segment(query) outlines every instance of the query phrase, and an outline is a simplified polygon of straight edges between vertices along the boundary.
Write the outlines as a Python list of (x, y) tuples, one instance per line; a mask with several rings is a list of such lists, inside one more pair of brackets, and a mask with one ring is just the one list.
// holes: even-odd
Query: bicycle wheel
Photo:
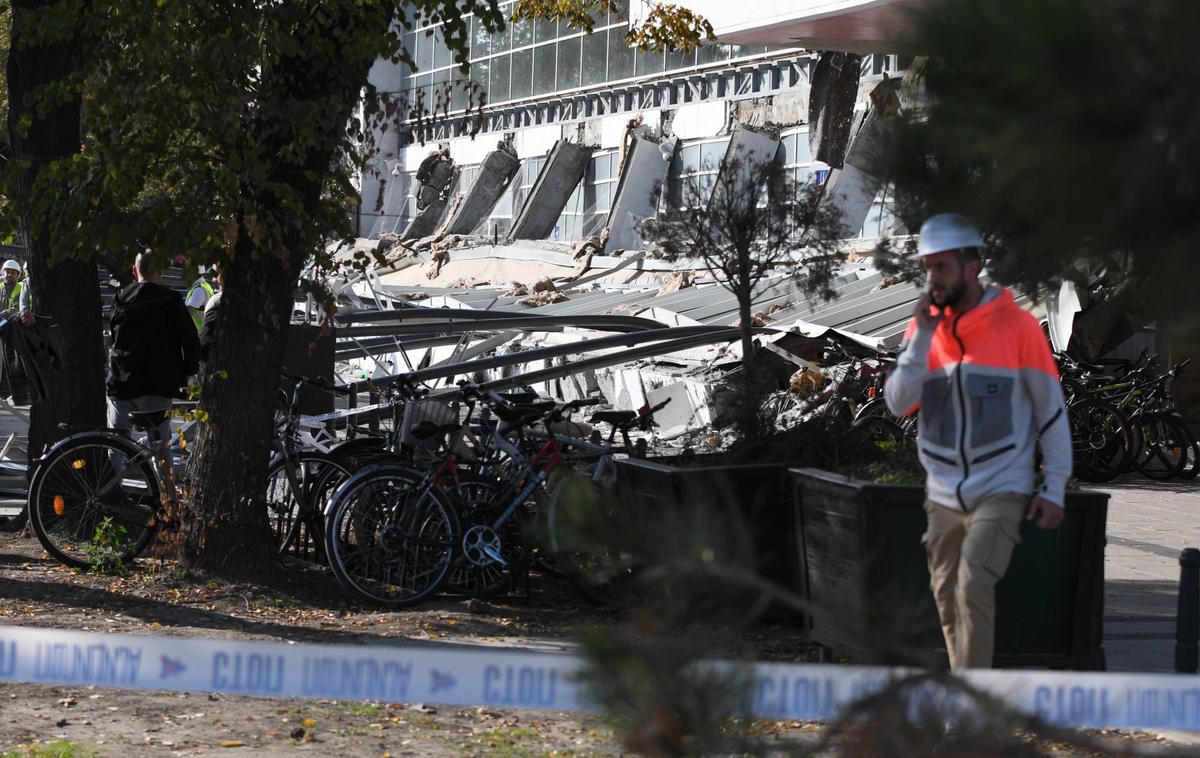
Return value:
[(288, 554), (303, 560), (318, 562), (323, 560), (325, 531), (323, 525), (324, 506), (328, 497), (350, 474), (349, 469), (330, 455), (317, 452), (304, 452), (296, 455), (293, 461), (295, 476), (295, 488), (289, 478), (285, 458), (277, 458), (269, 466), (266, 491), (268, 518), (275, 540), (276, 550), (281, 554)]
[(1113, 405), (1098, 399), (1089, 399), (1068, 407), (1068, 419), (1071, 431), (1074, 474), (1080, 480), (1095, 483), (1110, 481), (1125, 470), (1133, 444), (1129, 423), (1123, 414)]
[(464, 539), (471, 539), (473, 544), (486, 546), (487, 550), (458, 550), (455, 563), (446, 583), (446, 589), (453, 593), (479, 597), (492, 596), (509, 592), (528, 568), (530, 555), (527, 544), (525, 524), (530, 510), (535, 507), (524, 503), (497, 529), (493, 524), (511, 502), (504, 498), (504, 489), (500, 482), (492, 478), (460, 474), (459, 488), (445, 491), (456, 508)]
[(629, 571), (628, 561), (622, 561), (619, 546), (613, 544), (611, 529), (617, 524), (617, 494), (615, 486), (607, 486), (594, 480), (592, 468), (565, 475), (553, 487), (547, 500), (544, 523), (545, 534), (543, 541), (557, 569), (585, 588), (597, 589), (609, 584), (620, 575)]
[(161, 489), (150, 451), (128, 440), (104, 433), (86, 433), (63, 440), (50, 450), (38, 465), (30, 484), (27, 509), (33, 531), (47, 552), (64, 565), (86, 569), (90, 566), (89, 549), (97, 539), (97, 529), (110, 517), (117, 530), (113, 537), (119, 540), (122, 560), (130, 560), (143, 552), (152, 540), (157, 525), (156, 518), (161, 502)]
[(1134, 464), (1139, 473), (1153, 480), (1164, 481), (1180, 475), (1188, 464), (1188, 458), (1191, 447), (1190, 435), (1175, 419), (1165, 414), (1152, 414), (1140, 417), (1138, 424), (1145, 444), (1139, 456), (1135, 459)]
[(460, 532), (456, 514), (444, 495), (435, 487), (423, 486), (421, 472), (394, 466), (373, 466), (365, 469), (347, 480), (333, 495), (326, 524), (326, 546), (331, 567), (339, 581), (357, 595), (375, 604), (392, 607), (404, 607), (417, 604), (436, 593), (446, 579), (453, 564)]
[(908, 438), (908, 433), (901, 425), (889, 417), (881, 415), (860, 416), (851, 426), (874, 442), (894, 445), (902, 442)]

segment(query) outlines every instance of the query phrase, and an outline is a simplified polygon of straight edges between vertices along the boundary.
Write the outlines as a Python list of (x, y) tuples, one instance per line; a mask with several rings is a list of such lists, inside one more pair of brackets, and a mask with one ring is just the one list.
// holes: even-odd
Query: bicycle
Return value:
[[(455, 568), (501, 576), (489, 589), (510, 586), (526, 566), (527, 548), (520, 523), (539, 507), (544, 483), (563, 457), (555, 433), (548, 428), (546, 442), (533, 452), (523, 430), (536, 422), (548, 423), (591, 401), (575, 401), (559, 406), (551, 400), (528, 405), (513, 404), (493, 392), (482, 393), (464, 385), (462, 395), (483, 402), (505, 426), (494, 424), (487, 444), (482, 447), (483, 473), (471, 472), (469, 480), (481, 498), (469, 503), (457, 497), (463, 480), (452, 446), (438, 465), (424, 471), (394, 460), (373, 464), (346, 481), (333, 495), (328, 513), (326, 543), (334, 573), (342, 583), (365, 600), (394, 608), (416, 605), (441, 590)], [(514, 433), (515, 443), (504, 438)]]
[(166, 409), (131, 414), (132, 427), (148, 433), (150, 445), (141, 444), (113, 430), (83, 432), (68, 436), (54, 445), (36, 463), (29, 489), (27, 510), (33, 531), (47, 552), (64, 565), (87, 570), (90, 565), (88, 550), (101, 524), (108, 518), (124, 532), (122, 561), (131, 560), (141, 554), (152, 542), (163, 517), (163, 487), (158, 465), (170, 462), (165, 440), (157, 440), (155, 431), (165, 417)]

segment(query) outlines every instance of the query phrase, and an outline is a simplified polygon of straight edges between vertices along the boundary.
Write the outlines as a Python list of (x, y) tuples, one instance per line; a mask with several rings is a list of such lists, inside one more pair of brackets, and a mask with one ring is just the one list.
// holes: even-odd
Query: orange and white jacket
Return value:
[(915, 318), (909, 323), (899, 359), (884, 388), (888, 408), (899, 417), (920, 410), (918, 443), (920, 459), (927, 473), (927, 498), (949, 508), (969, 511), (980, 497), (1008, 492), (1033, 493), (1035, 447), (1041, 445), (1044, 486), (1039, 494), (1061, 507), (1066, 483), (1071, 470), (1071, 435), (1058, 373), (1042, 330), (1033, 316), (1019, 308), (1009, 290), (989, 285), (977, 306), (961, 314), (947, 307), (934, 330), (918, 328)]

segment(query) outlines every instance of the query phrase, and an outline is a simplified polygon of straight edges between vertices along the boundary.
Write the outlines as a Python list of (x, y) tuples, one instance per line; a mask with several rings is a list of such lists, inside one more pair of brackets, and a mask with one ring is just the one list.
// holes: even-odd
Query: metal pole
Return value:
[(1200, 586), (1200, 548), (1186, 548), (1181, 552), (1179, 560), (1181, 570), (1178, 599), (1175, 656), (1175, 671), (1181, 673), (1196, 673), (1200, 667)]

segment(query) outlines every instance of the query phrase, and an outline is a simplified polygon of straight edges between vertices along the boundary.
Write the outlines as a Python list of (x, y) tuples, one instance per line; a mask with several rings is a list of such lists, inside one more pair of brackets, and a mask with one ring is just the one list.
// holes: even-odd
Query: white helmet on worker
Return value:
[(3, 265), (0, 270), (13, 270), (19, 272), (23, 270), (21, 265), (16, 259), (9, 259), (3, 263)]
[(932, 216), (924, 222), (920, 230), (916, 256), (921, 257), (947, 251), (973, 248), (982, 249), (985, 245), (980, 232), (969, 220), (960, 214), (945, 213)]

